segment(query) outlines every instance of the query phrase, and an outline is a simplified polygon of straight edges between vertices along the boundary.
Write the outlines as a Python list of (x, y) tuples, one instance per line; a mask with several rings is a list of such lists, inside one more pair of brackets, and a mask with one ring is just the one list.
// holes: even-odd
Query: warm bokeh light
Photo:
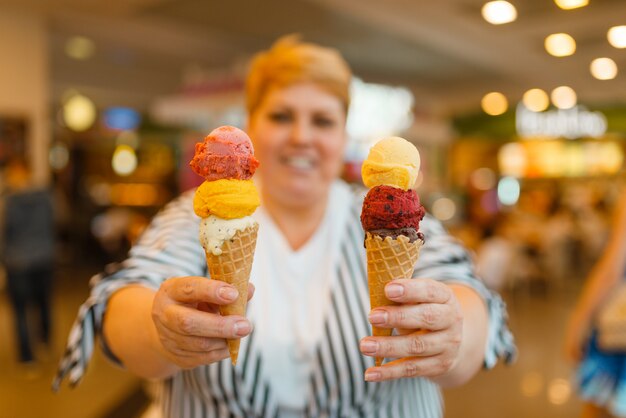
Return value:
[(495, 172), (491, 169), (486, 167), (482, 167), (472, 172), (470, 176), (470, 182), (476, 189), (484, 191), (492, 189), (495, 185), (496, 181), (496, 176)]
[(618, 70), (616, 63), (611, 59), (606, 57), (602, 57), (593, 60), (590, 66), (591, 73), (596, 79), (601, 80), (610, 80), (615, 78), (617, 74)]
[(112, 167), (116, 174), (121, 176), (125, 176), (129, 175), (133, 173), (137, 166), (137, 157), (135, 153), (134, 149), (127, 145), (118, 145), (115, 150), (113, 154), (112, 161)]
[(550, 402), (555, 405), (562, 405), (566, 403), (569, 399), (571, 394), (571, 385), (569, 381), (561, 378), (558, 378), (551, 381), (548, 388), (548, 398)]
[(551, 101), (557, 108), (562, 109), (569, 109), (573, 107), (577, 104), (577, 96), (575, 92), (571, 87), (565, 86), (560, 86), (551, 91)]
[(95, 46), (94, 42), (90, 39), (83, 36), (76, 36), (70, 38), (66, 41), (64, 49), (66, 54), (70, 57), (77, 60), (86, 60), (92, 57), (95, 51)]
[(506, 1), (492, 1), (485, 4), (482, 8), (482, 17), (488, 22), (495, 25), (506, 24), (515, 21), (517, 17), (517, 10), (512, 4)]
[(505, 113), (508, 108), (508, 102), (506, 98), (502, 93), (498, 92), (490, 92), (483, 97), (481, 101), (481, 106), (484, 112), (489, 115), (496, 116)]
[(529, 90), (524, 93), (522, 101), (525, 107), (530, 110), (536, 112), (540, 112), (546, 110), (548, 107), (550, 102), (547, 93), (543, 90), (538, 88), (534, 88)]
[(94, 124), (97, 115), (95, 104), (86, 96), (77, 93), (70, 96), (65, 102), (63, 106), (63, 121), (67, 127), (75, 131), (80, 132), (87, 130)]
[(556, 5), (562, 9), (567, 10), (575, 9), (578, 8), (586, 6), (589, 4), (589, 0), (555, 0)]
[(599, 163), (600, 167), (599, 168), (600, 172), (611, 174), (618, 173), (622, 169), (624, 160), (623, 150), (617, 143), (611, 142), (601, 144), (603, 145), (599, 152), (598, 158), (596, 159)]
[(525, 149), (520, 143), (512, 142), (502, 146), (498, 152), (498, 163), (500, 172), (504, 175), (508, 176), (521, 177), (525, 175), (527, 164), (527, 158)]
[(609, 42), (613, 47), (621, 49), (626, 48), (626, 25), (612, 27), (608, 30), (607, 37)]
[(456, 212), (456, 205), (452, 199), (444, 197), (441, 197), (433, 202), (431, 210), (434, 216), (438, 219), (442, 221), (446, 221), (451, 219), (455, 216)]
[(500, 179), (497, 187), (498, 199), (503, 205), (511, 206), (516, 204), (519, 199), (520, 195), (520, 186), (519, 182), (516, 178), (510, 177), (504, 177)]
[(565, 33), (556, 33), (550, 35), (545, 38), (544, 44), (546, 51), (551, 55), (558, 57), (562, 57), (569, 56), (575, 53), (576, 49), (576, 43), (573, 37)]

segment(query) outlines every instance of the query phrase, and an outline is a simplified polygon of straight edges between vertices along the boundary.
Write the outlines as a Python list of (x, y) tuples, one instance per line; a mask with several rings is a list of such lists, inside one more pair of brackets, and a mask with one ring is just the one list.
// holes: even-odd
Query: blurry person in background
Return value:
[(504, 288), (512, 286), (514, 263), (516, 252), (515, 244), (510, 237), (509, 227), (506, 220), (502, 218), (498, 218), (492, 224), (485, 228), (483, 239), (476, 252), (476, 268), (478, 274), (489, 288), (498, 291)]
[[(13, 308), (18, 348), (19, 361), (26, 363), (35, 361), (34, 350), (36, 346), (31, 339), (32, 335), (38, 337), (38, 343), (42, 343), (47, 347), (50, 341), (51, 325), (51, 294), (53, 281), (54, 243), (54, 226), (53, 199), (49, 189), (33, 187), (27, 165), (22, 159), (16, 159), (9, 162), (4, 172), (5, 187), (2, 198), (3, 208), (0, 224), (0, 261), (5, 267), (7, 276), (8, 292)], [(31, 325), (31, 319), (28, 314), (31, 308), (37, 313), (38, 327), (35, 331)]]
[(542, 237), (540, 248), (541, 261), (547, 277), (551, 284), (555, 285), (557, 289), (562, 289), (569, 279), (580, 277), (580, 275), (576, 276), (580, 269), (576, 265), (576, 242), (578, 232), (576, 228), (576, 221), (573, 211), (557, 196), (552, 203), (549, 214), (544, 224), (544, 233)]
[[(251, 278), (255, 288), (246, 317), (218, 315), (218, 306), (233, 302), (237, 290), (216, 280), (208, 280), (204, 252), (198, 240), (199, 219), (192, 210), (193, 191), (181, 195), (155, 218), (124, 263), (93, 279), (92, 297), (81, 308), (56, 384), (67, 373), (74, 384), (82, 377), (94, 344), (93, 337), (100, 334), (110, 358), (140, 377), (160, 380), (159, 408), (163, 417), (340, 417), (442, 417), (441, 387), (465, 384), (482, 366), (492, 367), (500, 357), (511, 358), (515, 350), (505, 320), (506, 314), (502, 301), (475, 277), (468, 252), (431, 216), (426, 216), (419, 227), (427, 238), (411, 280), (396, 280), (387, 286), (387, 294), (398, 306), (369, 311), (363, 230), (359, 218), (364, 195), (339, 179), (347, 139), (346, 124), (351, 77), (349, 66), (335, 50), (287, 37), (254, 58), (246, 85), (248, 128), (260, 166), (258, 171), (261, 206), (253, 215), (260, 225)], [(236, 367), (231, 365), (225, 339), (243, 337)], [(370, 337), (370, 324), (406, 331), (392, 337)], [(395, 360), (374, 368), (375, 356)]]
[(624, 189), (616, 209), (610, 238), (601, 257), (589, 274), (570, 319), (565, 338), (565, 348), (567, 357), (578, 365), (578, 377), (580, 395), (585, 402), (581, 416), (585, 418), (614, 416), (619, 417), (626, 417), (626, 352), (606, 352), (598, 345), (597, 332), (594, 325), (599, 310), (624, 279), (626, 271), (626, 189)]

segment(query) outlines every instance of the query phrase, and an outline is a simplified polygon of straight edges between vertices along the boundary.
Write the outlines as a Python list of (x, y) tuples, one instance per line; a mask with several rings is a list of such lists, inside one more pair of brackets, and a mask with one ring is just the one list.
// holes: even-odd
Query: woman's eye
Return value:
[(330, 118), (324, 117), (316, 117), (318, 118), (314, 118), (314, 123), (316, 126), (323, 127), (331, 127), (335, 125), (335, 120)]
[(278, 123), (284, 122), (288, 122), (292, 119), (290, 114), (289, 113), (281, 112), (274, 112), (269, 114), (269, 119), (275, 122), (280, 122)]

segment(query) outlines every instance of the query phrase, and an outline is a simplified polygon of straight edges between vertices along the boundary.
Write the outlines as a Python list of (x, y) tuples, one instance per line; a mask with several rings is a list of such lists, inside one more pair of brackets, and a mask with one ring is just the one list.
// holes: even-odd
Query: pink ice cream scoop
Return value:
[(251, 178), (259, 164), (258, 160), (253, 156), (254, 150), (251, 140), (245, 132), (235, 127), (229, 126), (223, 126), (213, 130), (209, 135), (205, 137), (203, 143), (196, 143), (195, 154), (190, 164), (195, 173), (203, 177), (208, 181), (213, 181), (226, 178), (231, 179), (247, 180)]

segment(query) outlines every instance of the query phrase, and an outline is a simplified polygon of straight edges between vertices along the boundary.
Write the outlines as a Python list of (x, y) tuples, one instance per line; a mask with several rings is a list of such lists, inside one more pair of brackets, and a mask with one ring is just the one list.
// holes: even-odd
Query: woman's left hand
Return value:
[(365, 381), (380, 381), (418, 376), (433, 378), (444, 375), (452, 370), (457, 364), (463, 333), (463, 313), (453, 290), (444, 283), (429, 279), (397, 279), (386, 285), (385, 289), (386, 297), (400, 305), (382, 307), (372, 310), (369, 316), (370, 323), (380, 328), (397, 328), (398, 335), (386, 337), (366, 337), (361, 340), (360, 349), (363, 355), (398, 359), (380, 366), (367, 369), (365, 373)]

